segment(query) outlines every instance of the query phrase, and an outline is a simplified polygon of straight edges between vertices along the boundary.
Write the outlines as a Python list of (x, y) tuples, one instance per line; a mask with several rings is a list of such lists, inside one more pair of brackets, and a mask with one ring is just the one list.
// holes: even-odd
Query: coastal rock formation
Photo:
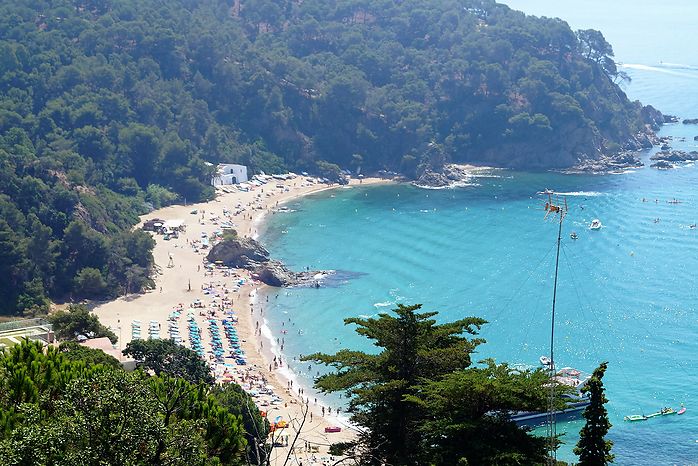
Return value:
[(673, 169), (674, 165), (671, 163), (665, 160), (660, 160), (650, 165), (651, 168), (662, 169)]
[(597, 158), (589, 158), (582, 160), (571, 170), (566, 170), (566, 172), (571, 173), (585, 172), (594, 173), (599, 173), (622, 170), (632, 168), (638, 168), (644, 165), (638, 158), (637, 153), (633, 151), (624, 151), (611, 155), (602, 155)]
[(688, 152), (681, 150), (661, 150), (655, 154), (650, 157), (651, 160), (673, 162), (682, 162), (698, 160), (698, 151), (692, 151)]
[(664, 123), (675, 123), (679, 122), (679, 118), (676, 116), (666, 114), (668, 115), (663, 115), (664, 117)]
[(694, 136), (693, 140), (696, 141), (698, 141), (698, 136)]
[(460, 184), (466, 183), (471, 179), (472, 174), (469, 166), (454, 164), (446, 164), (438, 171), (430, 169), (425, 170), (413, 184), (418, 187), (437, 188), (453, 186)]
[(663, 124), (668, 122), (666, 118), (677, 118), (670, 115), (665, 115), (660, 111), (650, 105), (646, 105), (641, 108), (640, 113), (642, 120), (654, 130), (658, 130)]
[(650, 134), (643, 132), (639, 132), (636, 136), (636, 140), (639, 146), (644, 149), (648, 149), (651, 148), (659, 142), (659, 141), (655, 134)]
[(207, 260), (212, 263), (220, 262), (228, 267), (243, 268), (253, 272), (253, 276), (268, 285), (278, 287), (301, 286), (308, 286), (319, 287), (320, 283), (315, 277), (326, 272), (311, 271), (301, 272), (295, 272), (290, 270), (280, 261), (270, 259), (269, 253), (263, 246), (253, 239), (249, 238), (231, 238), (218, 243), (212, 248), (207, 256)]
[(227, 266), (252, 270), (260, 264), (269, 261), (269, 253), (263, 246), (253, 239), (244, 237), (225, 240), (215, 245), (210, 251), (207, 257), (208, 260), (213, 263), (220, 261)]
[(278, 287), (303, 286), (314, 287), (319, 287), (321, 282), (316, 278), (319, 274), (324, 275), (324, 273), (315, 271), (295, 272), (288, 269), (285, 265), (278, 261), (274, 260), (270, 260), (254, 269), (254, 277), (268, 285)]
[(443, 173), (438, 172), (431, 170), (425, 170), (413, 184), (420, 187), (433, 187), (431, 188), (447, 187), (450, 183), (448, 177)]
[(688, 124), (698, 124), (698, 118), (693, 118), (695, 119), (684, 119), (682, 122), (682, 123), (687, 125)]

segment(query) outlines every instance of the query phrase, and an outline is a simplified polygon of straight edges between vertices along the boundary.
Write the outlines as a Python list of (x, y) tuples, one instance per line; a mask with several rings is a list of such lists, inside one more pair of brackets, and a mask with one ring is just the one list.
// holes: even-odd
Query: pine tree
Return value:
[(580, 438), (574, 451), (579, 457), (579, 466), (602, 466), (613, 462), (614, 456), (611, 452), (613, 442), (604, 438), (612, 425), (608, 418), (607, 411), (604, 405), (608, 400), (605, 395), (602, 379), (607, 368), (607, 362), (603, 362), (594, 372), (590, 379), (581, 392), (590, 394), (590, 404), (585, 410), (583, 416), (587, 422), (580, 432)]
[(393, 311), (395, 315), (382, 314), (377, 318), (347, 318), (344, 323), (357, 325), (357, 333), (370, 339), (381, 351), (378, 355), (344, 349), (333, 355), (323, 354), (308, 355), (305, 359), (332, 366), (335, 371), (316, 378), (316, 387), (325, 392), (344, 391), (350, 399), (348, 410), (352, 417), (352, 421), (364, 428), (366, 433), (361, 435), (360, 443), (367, 448), (371, 458), (366, 460), (366, 464), (384, 464), (401, 465), (416, 464), (419, 435), (414, 428), (421, 414), (415, 405), (406, 401), (405, 397), (414, 393), (413, 387), (422, 379), (435, 379), (451, 372), (464, 369), (471, 365), (471, 355), (483, 340), (477, 338), (467, 339), (463, 334), (475, 335), (485, 321), (479, 318), (471, 317), (440, 325), (433, 319), (435, 312), (417, 313), (421, 305), (406, 306), (399, 304)]

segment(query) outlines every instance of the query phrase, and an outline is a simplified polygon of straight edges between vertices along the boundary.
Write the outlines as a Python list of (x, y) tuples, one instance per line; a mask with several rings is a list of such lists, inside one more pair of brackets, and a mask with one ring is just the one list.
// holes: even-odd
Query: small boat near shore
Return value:
[(644, 421), (648, 419), (648, 417), (643, 415), (628, 415), (630, 416), (625, 416), (624, 419), (626, 421), (633, 422), (640, 421)]
[(639, 421), (644, 421), (652, 418), (657, 417), (672, 415), (680, 415), (685, 414), (686, 408), (682, 406), (678, 411), (670, 407), (666, 407), (657, 412), (652, 413), (647, 415), (629, 415), (624, 417), (624, 421), (634, 422)]
[(593, 219), (589, 226), (589, 229), (592, 230), (597, 230), (601, 229), (603, 225), (599, 219)]

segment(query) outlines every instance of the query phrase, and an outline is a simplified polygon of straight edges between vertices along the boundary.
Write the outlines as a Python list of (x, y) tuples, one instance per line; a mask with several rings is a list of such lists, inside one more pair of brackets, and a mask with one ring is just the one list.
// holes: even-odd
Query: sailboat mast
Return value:
[(554, 348), (555, 317), (559, 262), (560, 249), (562, 233), (562, 227), (565, 211), (560, 211), (555, 267), (554, 282), (552, 302), (551, 325), (550, 352), (549, 377), (550, 381), (549, 386), (548, 412), (547, 421), (548, 446), (549, 452), (548, 464), (553, 465), (556, 463), (556, 439), (557, 435), (556, 428), (556, 409), (555, 405), (556, 395), (555, 371)]
[(559, 215), (559, 224), (557, 241), (557, 245), (552, 303), (551, 327), (550, 342), (550, 355), (548, 363), (549, 377), (549, 392), (547, 418), (546, 423), (547, 431), (548, 453), (547, 464), (553, 466), (557, 463), (556, 452), (557, 433), (556, 430), (556, 384), (555, 377), (556, 373), (554, 355), (555, 316), (559, 266), (559, 261), (563, 221), (567, 211), (567, 203), (565, 198), (564, 204), (557, 204), (553, 202), (553, 191), (547, 190), (545, 192), (548, 196), (548, 201), (545, 205), (546, 215), (546, 220), (550, 214)]

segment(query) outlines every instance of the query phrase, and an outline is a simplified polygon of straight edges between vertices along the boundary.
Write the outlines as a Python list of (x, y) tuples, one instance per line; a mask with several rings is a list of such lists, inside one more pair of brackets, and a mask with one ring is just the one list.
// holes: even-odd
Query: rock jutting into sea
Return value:
[(672, 163), (665, 160), (660, 160), (655, 163), (651, 164), (650, 167), (653, 168), (664, 170), (671, 169), (675, 168), (673, 164)]
[(473, 175), (472, 171), (473, 167), (467, 165), (447, 164), (442, 167), (440, 171), (429, 169), (425, 170), (413, 184), (418, 187), (431, 188), (441, 188), (452, 187), (467, 184), (471, 179)]
[(686, 125), (691, 124), (698, 124), (698, 118), (695, 118), (691, 119), (685, 119), (681, 122)]
[(320, 283), (316, 277), (320, 274), (325, 275), (330, 272), (318, 271), (295, 272), (290, 270), (280, 261), (270, 259), (268, 251), (254, 239), (245, 237), (228, 238), (217, 244), (208, 252), (207, 259), (210, 263), (221, 263), (226, 266), (237, 268), (243, 268), (252, 272), (254, 277), (268, 285), (278, 287), (302, 286), (319, 287)]
[(650, 160), (657, 161), (651, 165), (652, 168), (665, 169), (675, 168), (672, 162), (685, 162), (698, 160), (698, 151), (692, 151), (688, 152), (681, 150), (662, 150), (650, 156)]
[(564, 170), (564, 173), (578, 173), (582, 172), (591, 173), (600, 173), (623, 170), (641, 167), (645, 165), (639, 160), (637, 152), (633, 151), (623, 151), (616, 154), (608, 155), (602, 155), (597, 158), (590, 158), (582, 160), (574, 167), (569, 170)]

